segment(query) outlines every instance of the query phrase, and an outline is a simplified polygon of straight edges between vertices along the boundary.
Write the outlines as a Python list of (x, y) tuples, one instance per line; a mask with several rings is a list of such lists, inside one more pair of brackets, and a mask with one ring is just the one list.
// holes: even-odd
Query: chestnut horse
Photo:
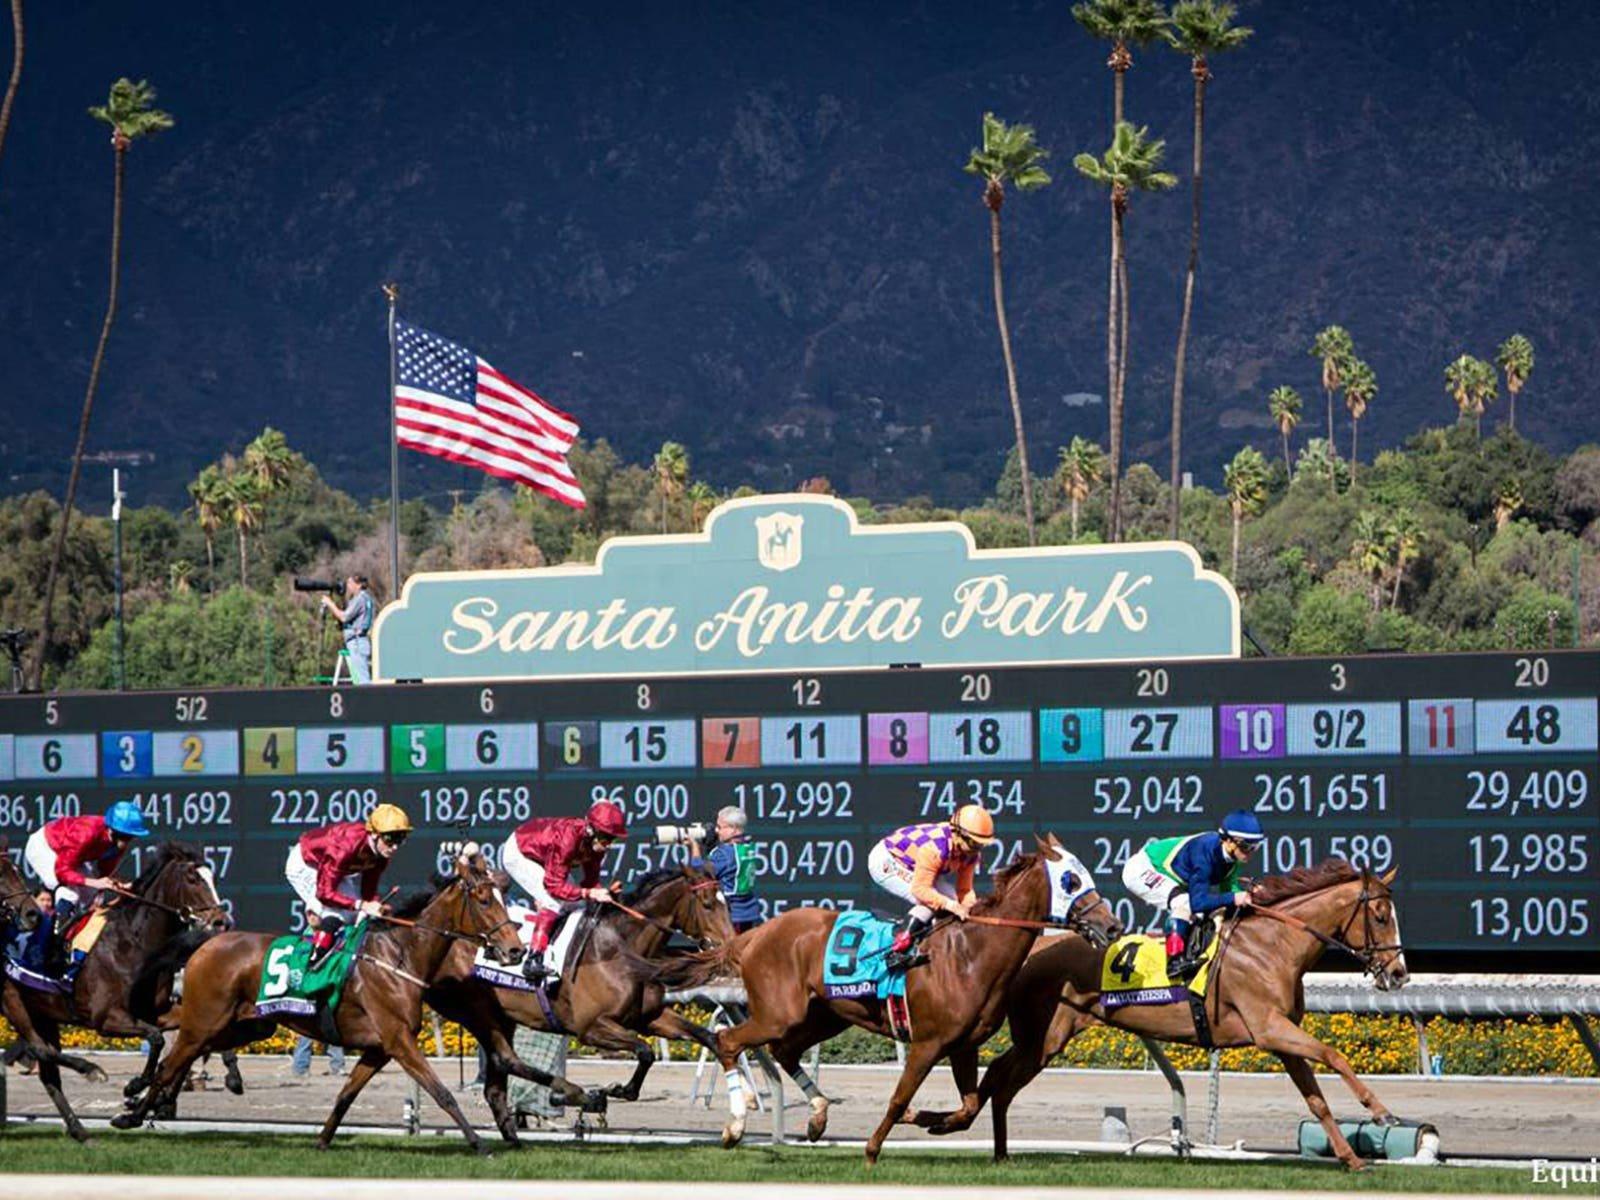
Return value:
[[(459, 946), (426, 994), (426, 1002), (444, 1017), (464, 1025), (488, 1050), (483, 1095), (507, 1144), (519, 1145), (514, 1116), (505, 1102), (507, 1073), (547, 1084), (563, 1102), (602, 1112), (607, 1097), (635, 1101), (656, 1055), (646, 1037), (693, 1040), (714, 1050), (713, 1035), (665, 1005), (665, 989), (654, 979), (669, 935), (677, 931), (705, 946), (720, 946), (735, 935), (725, 900), (711, 871), (673, 865), (643, 876), (617, 904), (593, 905), (592, 927), (563, 968), (563, 980), (553, 1002), (555, 1029), (534, 992), (490, 986), (472, 974), (472, 949)], [(540, 1031), (567, 1032), (588, 1046), (633, 1055), (638, 1067), (626, 1083), (609, 1085), (593, 1096), (560, 1077), (550, 1077), (521, 1063), (508, 1047), (517, 1025)]]
[[(414, 921), (397, 917), (379, 918), (390, 923), (369, 933), (352, 968), (334, 1018), (341, 1045), (362, 1051), (319, 1137), (318, 1148), (327, 1149), (345, 1113), (373, 1075), (393, 1058), (457, 1122), (473, 1151), (485, 1152), (480, 1138), (421, 1051), (416, 1038), (422, 1022), (422, 994), (440, 972), (457, 942), (487, 945), (499, 963), (518, 964), (524, 954), (494, 879), (476, 845), (468, 845), (457, 860), (455, 877), (431, 896)], [(112, 1125), (124, 1129), (139, 1126), (154, 1107), (175, 1094), (191, 1064), (202, 1052), (241, 1046), (268, 1036), (279, 1023), (307, 1036), (322, 1037), (317, 1017), (285, 1014), (263, 1019), (255, 1010), (264, 962), (276, 934), (234, 932), (214, 936), (195, 949), (185, 965), (185, 991), (175, 1042), (160, 1064), (154, 1083), (130, 1111), (113, 1118)]]
[[(1043, 927), (1064, 921), (1110, 939), (1121, 929), (1084, 866), (1051, 836), (1036, 840), (1039, 852), (1019, 857), (996, 876), (993, 894), (980, 899), (967, 922), (943, 921), (923, 942), (931, 962), (907, 974), (905, 992), (913, 1029), (904, 1069), (884, 1117), (866, 1144), (866, 1159), (872, 1165), (894, 1124), (917, 1119), (909, 1104), (933, 1066), (947, 1056), (964, 1103), (978, 1088), (978, 1050), (1004, 1020), (1006, 991)], [(664, 969), (660, 976), (674, 986), (696, 987), (735, 973), (743, 980), (748, 998), (748, 1020), (717, 1035), (716, 1054), (729, 1081), (730, 1119), (723, 1132), (724, 1147), (737, 1145), (744, 1133), (746, 1104), (735, 1069), (741, 1051), (771, 1044), (776, 1061), (806, 1089), (812, 1108), (807, 1137), (816, 1141), (826, 1127), (828, 1102), (798, 1067), (801, 1054), (852, 1025), (891, 1036), (886, 1005), (875, 998), (829, 999), (823, 981), (824, 956), (838, 913), (817, 907), (787, 911), (715, 951)]]
[(229, 917), (215, 890), (212, 875), (196, 847), (170, 841), (146, 852), (144, 869), (126, 894), (117, 896), (105, 907), (105, 928), (78, 969), (70, 992), (53, 993), (22, 986), (8, 979), (0, 982), (0, 1008), (38, 1063), (39, 1077), (73, 1139), (82, 1142), (88, 1135), (61, 1089), (60, 1067), (66, 1066), (100, 1083), (106, 1074), (90, 1060), (60, 1052), (60, 1031), (63, 1024), (88, 1028), (112, 1037), (139, 1037), (149, 1042), (145, 1076), (153, 1072), (163, 1044), (162, 1031), (153, 1019), (133, 1010), (131, 980), (156, 950), (186, 928), (222, 929)]
[[(1347, 1168), (1364, 1166), (1340, 1131), (1315, 1078), (1312, 1063), (1318, 1062), (1337, 1073), (1378, 1122), (1391, 1125), (1397, 1121), (1352, 1070), (1346, 1058), (1299, 1027), (1305, 1011), (1301, 979), (1330, 947), (1353, 954), (1381, 990), (1403, 985), (1408, 977), (1390, 885), (1396, 872), (1373, 876), (1339, 859), (1258, 880), (1252, 888), (1258, 907), (1241, 911), (1223, 928), (1204, 1001), (1211, 1046), (1256, 1046), (1277, 1056)], [(939, 1135), (969, 1128), (986, 1100), (993, 1099), (994, 1157), (1007, 1157), (1006, 1113), (1012, 1099), (1078, 1032), (1101, 1023), (1164, 1041), (1204, 1045), (1188, 1003), (1118, 1007), (1107, 1013), (1099, 1001), (1105, 951), (1070, 935), (1053, 940), (1025, 963), (1012, 986), (1008, 1014), (1013, 1046), (987, 1069), (977, 1095), (953, 1113), (923, 1113), (917, 1122)]]

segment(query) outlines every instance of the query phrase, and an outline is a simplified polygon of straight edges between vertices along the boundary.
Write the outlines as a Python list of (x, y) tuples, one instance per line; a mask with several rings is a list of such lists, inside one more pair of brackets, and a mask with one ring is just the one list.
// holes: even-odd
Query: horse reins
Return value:
[(1258, 912), (1309, 935), (1328, 948), (1344, 952), (1357, 960), (1365, 973), (1375, 975), (1379, 969), (1377, 961), (1379, 955), (1388, 952), (1403, 952), (1403, 945), (1399, 942), (1378, 946), (1369, 944), (1359, 948), (1349, 943), (1344, 936), (1360, 914), (1364, 920), (1364, 934), (1368, 939), (1372, 937), (1370, 906), (1371, 894), (1368, 883), (1364, 877), (1362, 890), (1353, 907), (1349, 916), (1339, 928), (1339, 936), (1326, 934), (1309, 926), (1303, 919), (1269, 906), (1252, 905), (1245, 913)]

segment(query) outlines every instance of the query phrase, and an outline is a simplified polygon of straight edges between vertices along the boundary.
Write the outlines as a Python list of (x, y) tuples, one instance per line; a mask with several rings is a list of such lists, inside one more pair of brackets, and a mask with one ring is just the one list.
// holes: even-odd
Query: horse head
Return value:
[(0, 925), (13, 924), (23, 932), (32, 932), (37, 929), (42, 919), (42, 914), (33, 895), (33, 889), (26, 883), (9, 854), (7, 838), (0, 834)]
[(1397, 910), (1393, 900), (1392, 885), (1398, 868), (1392, 868), (1380, 875), (1362, 872), (1362, 889), (1357, 901), (1362, 915), (1359, 922), (1352, 922), (1344, 936), (1347, 943), (1362, 952), (1363, 964), (1373, 975), (1376, 986), (1381, 990), (1400, 988), (1410, 979), (1405, 960)]
[(446, 919), (445, 927), (483, 943), (495, 960), (503, 965), (515, 965), (522, 960), (524, 953), (516, 928), (505, 908), (501, 877), (490, 868), (478, 843), (466, 842), (455, 858), (454, 875), (428, 908), (439, 907)]
[(1046, 833), (1043, 839), (1036, 839), (1044, 868), (1050, 879), (1051, 891), (1050, 919), (1082, 934), (1094, 947), (1103, 948), (1122, 935), (1124, 930), (1111, 907), (1099, 891), (1089, 869), (1051, 833)]
[(726, 943), (736, 935), (728, 905), (714, 872), (707, 867), (697, 868), (685, 866), (680, 874), (683, 881), (682, 894), (673, 911), (672, 924), (687, 936), (705, 945), (714, 946)]
[(154, 858), (132, 885), (132, 891), (141, 898), (176, 911), (186, 923), (222, 931), (231, 924), (231, 914), (216, 890), (213, 870), (196, 847), (180, 842), (167, 842), (155, 848)]
[(1402, 986), (1409, 978), (1400, 937), (1399, 924), (1391, 888), (1396, 868), (1377, 876), (1342, 859), (1329, 859), (1315, 866), (1297, 868), (1283, 875), (1269, 875), (1257, 880), (1251, 891), (1258, 906), (1283, 910), (1325, 944), (1350, 951), (1382, 991)]

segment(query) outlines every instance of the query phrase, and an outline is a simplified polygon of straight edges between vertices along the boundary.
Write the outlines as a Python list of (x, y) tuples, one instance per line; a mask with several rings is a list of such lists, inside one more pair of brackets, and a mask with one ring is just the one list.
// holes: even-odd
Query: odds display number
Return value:
[(558, 721), (546, 723), (543, 728), (542, 744), (545, 767), (551, 771), (590, 770), (598, 768), (599, 752), (599, 723), (595, 721)]
[(152, 774), (152, 737), (148, 731), (109, 731), (101, 734), (101, 746), (102, 776), (107, 779), (147, 778)]
[(761, 765), (761, 722), (756, 717), (708, 717), (702, 719), (701, 756), (703, 765), (708, 769), (756, 768)]
[(391, 772), (397, 775), (442, 773), (446, 766), (445, 743), (445, 730), (442, 724), (398, 725), (390, 728), (389, 762)]
[(296, 769), (296, 747), (295, 730), (291, 727), (257, 727), (244, 729), (243, 736), (245, 761), (243, 773), (247, 776), (268, 775), (266, 776), (293, 775)]

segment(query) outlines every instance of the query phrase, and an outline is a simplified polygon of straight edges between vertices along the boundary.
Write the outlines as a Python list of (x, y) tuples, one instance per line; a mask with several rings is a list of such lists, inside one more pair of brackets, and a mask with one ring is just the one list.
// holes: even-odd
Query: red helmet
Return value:
[(624, 812), (620, 806), (610, 801), (601, 801), (592, 805), (586, 816), (587, 825), (592, 832), (615, 839), (628, 837)]

